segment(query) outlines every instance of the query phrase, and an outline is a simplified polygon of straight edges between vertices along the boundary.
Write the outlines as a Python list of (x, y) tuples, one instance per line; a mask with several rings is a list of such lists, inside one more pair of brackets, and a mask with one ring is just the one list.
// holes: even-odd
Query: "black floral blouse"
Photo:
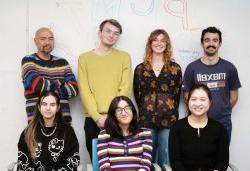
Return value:
[(134, 72), (134, 83), (133, 81), (134, 93), (135, 98), (139, 111), (139, 119), (141, 126), (148, 128), (156, 129), (169, 128), (174, 122), (178, 120), (178, 114), (179, 116), (178, 110), (181, 90), (182, 80), (182, 74), (181, 67), (175, 62), (171, 61), (168, 69), (164, 65), (158, 77), (157, 78), (151, 66), (142, 63), (137, 66)]

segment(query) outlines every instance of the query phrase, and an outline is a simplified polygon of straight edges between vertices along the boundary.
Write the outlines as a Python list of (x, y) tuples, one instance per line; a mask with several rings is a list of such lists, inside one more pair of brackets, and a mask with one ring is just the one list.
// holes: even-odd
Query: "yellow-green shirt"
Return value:
[(112, 49), (111, 53), (103, 56), (98, 55), (92, 50), (88, 52), (81, 54), (78, 60), (78, 82), (80, 90), (80, 94), (81, 98), (87, 117), (91, 116), (95, 122), (97, 120), (102, 116), (100, 115), (108, 112), (108, 108), (113, 98), (120, 95), (130, 96), (132, 83), (132, 76), (131, 59), (129, 54), (123, 51), (116, 49)]

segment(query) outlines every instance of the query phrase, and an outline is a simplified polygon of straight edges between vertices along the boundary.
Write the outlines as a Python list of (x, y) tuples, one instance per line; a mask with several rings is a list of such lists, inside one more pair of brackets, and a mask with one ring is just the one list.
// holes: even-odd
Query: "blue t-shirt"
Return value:
[(227, 129), (231, 129), (231, 116), (232, 108), (230, 102), (230, 90), (240, 89), (241, 85), (236, 67), (231, 63), (219, 57), (219, 61), (213, 65), (207, 65), (201, 62), (201, 59), (196, 60), (188, 65), (185, 71), (183, 81), (183, 91), (189, 91), (191, 87), (195, 84), (200, 83), (207, 85), (211, 91), (212, 95), (212, 105), (208, 112), (208, 116), (212, 118), (221, 122)]

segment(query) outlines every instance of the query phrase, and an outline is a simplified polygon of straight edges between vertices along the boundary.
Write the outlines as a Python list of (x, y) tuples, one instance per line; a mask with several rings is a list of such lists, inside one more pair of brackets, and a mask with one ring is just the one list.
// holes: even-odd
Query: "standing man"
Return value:
[[(199, 59), (193, 62), (188, 65), (184, 74), (183, 86), (185, 99), (187, 98), (188, 92), (193, 85), (197, 83), (202, 83), (208, 86), (212, 93), (212, 105), (208, 113), (209, 117), (219, 121), (224, 125), (228, 132), (229, 140), (231, 139), (231, 129), (232, 131), (231, 115), (232, 109), (235, 105), (238, 99), (238, 89), (241, 85), (236, 67), (233, 64), (218, 56), (218, 51), (221, 45), (222, 41), (221, 31), (214, 27), (208, 27), (202, 31), (201, 40), (201, 44), (204, 51), (204, 55)], [(197, 106), (197, 110), (202, 110), (202, 106)]]
[(131, 59), (128, 53), (114, 48), (114, 46), (117, 42), (122, 32), (122, 28), (119, 22), (113, 19), (103, 21), (100, 25), (98, 35), (100, 40), (100, 44), (97, 48), (87, 52), (80, 55), (78, 63), (78, 68), (79, 84), (81, 99), (85, 110), (86, 118), (84, 127), (86, 138), (86, 143), (87, 149), (92, 161), (92, 139), (97, 137), (100, 130), (104, 125), (107, 115), (108, 108), (113, 98), (121, 95), (130, 96), (132, 80), (131, 75)]
[(37, 102), (40, 95), (49, 90), (53, 90), (59, 94), (61, 100), (60, 103), (63, 116), (66, 122), (70, 123), (71, 121), (69, 101), (70, 98), (77, 96), (78, 90), (77, 82), (68, 62), (64, 59), (51, 55), (51, 53), (54, 48), (54, 36), (52, 31), (49, 28), (43, 27), (36, 31), (34, 41), (37, 47), (37, 53), (26, 56), (22, 59), (22, 77), (24, 88), (24, 93), (26, 100), (26, 109), (28, 120), (29, 121), (31, 120), (35, 112), (35, 105)]

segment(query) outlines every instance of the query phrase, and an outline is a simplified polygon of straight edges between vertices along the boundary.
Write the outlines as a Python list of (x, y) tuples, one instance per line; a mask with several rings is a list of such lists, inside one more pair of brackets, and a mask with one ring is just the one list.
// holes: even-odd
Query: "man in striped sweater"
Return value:
[(37, 47), (37, 53), (25, 56), (22, 60), (22, 79), (24, 87), (24, 93), (26, 100), (26, 109), (28, 120), (29, 121), (31, 120), (34, 114), (35, 110), (35, 105), (40, 95), (49, 90), (53, 90), (59, 94), (61, 100), (60, 103), (63, 115), (65, 121), (70, 123), (71, 121), (69, 102), (70, 98), (77, 96), (78, 92), (78, 88), (76, 79), (68, 63), (65, 59), (61, 58), (51, 55), (51, 53), (54, 48), (54, 36), (52, 31), (48, 28), (42, 27), (36, 31), (34, 41)]

